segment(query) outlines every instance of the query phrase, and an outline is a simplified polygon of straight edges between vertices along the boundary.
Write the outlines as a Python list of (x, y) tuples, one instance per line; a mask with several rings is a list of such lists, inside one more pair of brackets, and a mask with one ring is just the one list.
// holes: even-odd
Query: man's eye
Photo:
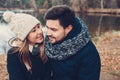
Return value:
[(57, 29), (50, 29), (53, 31), (57, 31)]

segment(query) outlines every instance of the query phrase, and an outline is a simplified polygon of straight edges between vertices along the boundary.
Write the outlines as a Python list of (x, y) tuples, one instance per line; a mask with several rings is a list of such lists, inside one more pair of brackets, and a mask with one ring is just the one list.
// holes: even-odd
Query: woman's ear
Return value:
[(65, 28), (65, 33), (67, 34), (72, 30), (73, 26), (71, 25), (69, 25), (69, 26)]

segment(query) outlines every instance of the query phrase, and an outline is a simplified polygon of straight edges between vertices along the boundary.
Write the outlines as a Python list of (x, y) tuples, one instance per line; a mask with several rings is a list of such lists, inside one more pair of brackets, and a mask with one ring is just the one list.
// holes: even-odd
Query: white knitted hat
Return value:
[(6, 11), (5, 13), (4, 11), (3, 18), (6, 22), (8, 22), (12, 32), (16, 35), (16, 37), (23, 41), (26, 37), (28, 34), (32, 29), (34, 27), (41, 22), (36, 18), (29, 14), (21, 13), (15, 13), (10, 11)]

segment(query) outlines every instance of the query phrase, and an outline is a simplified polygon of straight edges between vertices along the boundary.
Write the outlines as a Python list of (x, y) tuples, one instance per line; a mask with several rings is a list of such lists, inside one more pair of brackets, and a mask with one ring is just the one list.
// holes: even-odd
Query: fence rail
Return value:
[(16, 13), (19, 13), (17, 12), (22, 13), (33, 13), (35, 11), (32, 9), (27, 9), (21, 10), (23, 9), (19, 9), (15, 10), (0, 10), (0, 15), (1, 15), (6, 11), (12, 11)]

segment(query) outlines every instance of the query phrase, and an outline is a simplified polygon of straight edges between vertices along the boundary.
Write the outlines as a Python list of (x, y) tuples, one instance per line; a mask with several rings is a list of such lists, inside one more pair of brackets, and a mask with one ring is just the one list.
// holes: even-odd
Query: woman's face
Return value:
[(42, 29), (41, 29), (39, 24), (37, 24), (30, 32), (27, 37), (27, 39), (29, 43), (29, 44), (34, 45), (38, 43), (40, 44), (43, 43), (44, 39)]

